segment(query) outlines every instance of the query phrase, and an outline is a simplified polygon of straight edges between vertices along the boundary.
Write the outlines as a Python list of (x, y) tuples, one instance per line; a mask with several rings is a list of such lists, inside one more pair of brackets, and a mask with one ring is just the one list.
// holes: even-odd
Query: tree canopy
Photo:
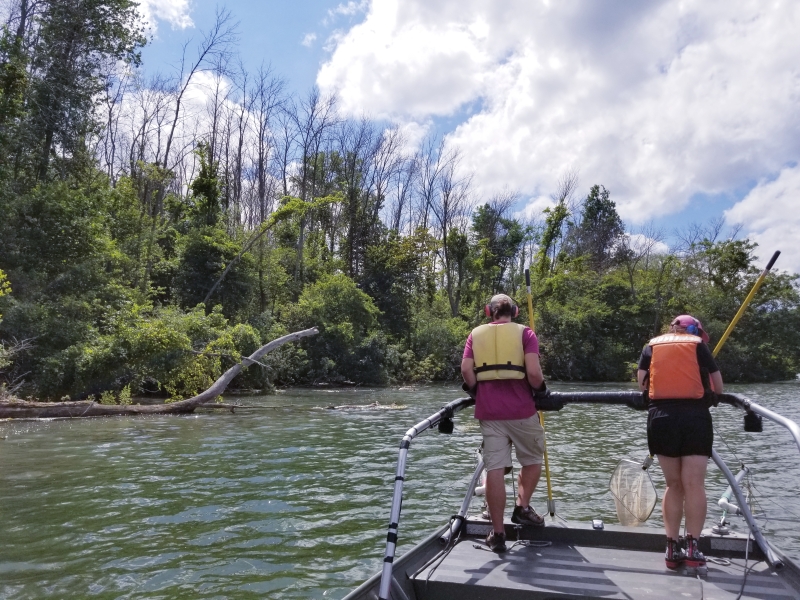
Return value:
[[(503, 188), (486, 197), (478, 193), (457, 152), (435, 137), (409, 152), (400, 131), (367, 119), (351, 120), (338, 113), (336, 101), (314, 89), (302, 96), (285, 93), (283, 80), (265, 67), (250, 73), (233, 61), (235, 34), (229, 15), (222, 11), (193, 54), (188, 48), (177, 71), (148, 80), (139, 68), (142, 27), (133, 0), (18, 0), (0, 38), (0, 237), (0, 375), (5, 390), (41, 399), (94, 397), (124, 401), (132, 394), (157, 393), (176, 398), (197, 392), (252, 349), (295, 328), (318, 326), (321, 334), (297, 347), (281, 347), (236, 383), (244, 388), (269, 389), (276, 385), (329, 382), (374, 384), (457, 380), (465, 336), (482, 321), (482, 307), (493, 293), (505, 292), (517, 300), (527, 324), (523, 271), (532, 268), (533, 301), (545, 375), (558, 380), (629, 381), (641, 347), (679, 312), (700, 317), (714, 340), (722, 334), (758, 275), (752, 241), (722, 236), (719, 224), (698, 225), (676, 235), (683, 242), (667, 250), (657, 230), (626, 231), (610, 191), (598, 182), (579, 198), (577, 178), (568, 172), (554, 192), (550, 209), (523, 218), (518, 194)], [(800, 371), (800, 298), (797, 275), (777, 272), (769, 277), (718, 359), (727, 381), (765, 381), (792, 378)], [(190, 93), (204, 72), (201, 104)]]

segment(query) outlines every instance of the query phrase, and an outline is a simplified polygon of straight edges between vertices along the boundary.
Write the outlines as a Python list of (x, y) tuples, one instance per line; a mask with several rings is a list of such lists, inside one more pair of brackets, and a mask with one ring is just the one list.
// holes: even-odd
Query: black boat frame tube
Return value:
[(459, 531), (463, 524), (469, 509), (476, 487), (484, 468), (484, 462), (481, 456), (472, 477), (466, 494), (459, 511), (455, 516), (447, 531), (440, 537), (440, 543), (445, 546), (449, 541), (457, 536)]
[(775, 553), (763, 536), (750, 510), (745, 497), (740, 487), (736, 478), (716, 451), (712, 447), (712, 458), (717, 466), (724, 474), (737, 500), (741, 513), (748, 525), (756, 542), (762, 551), (769, 565), (777, 570), (783, 569), (784, 565), (783, 561), (777, 557)]
[(449, 403), (436, 413), (418, 423), (407, 431), (400, 444), (394, 491), (387, 537), (387, 541), (378, 596), (380, 600), (389, 600), (391, 591), (392, 569), (397, 542), (397, 536), (402, 499), (402, 494), (407, 454), (413, 439), (421, 433), (435, 425), (445, 418), (452, 418), (455, 412), (473, 405), (476, 401), (472, 398), (460, 398)]

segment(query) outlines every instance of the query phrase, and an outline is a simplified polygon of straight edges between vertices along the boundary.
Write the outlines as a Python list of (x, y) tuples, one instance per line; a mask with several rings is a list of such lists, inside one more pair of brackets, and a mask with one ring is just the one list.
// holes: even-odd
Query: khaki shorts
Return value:
[(544, 451), (544, 431), (536, 414), (526, 419), (514, 420), (480, 420), (480, 425), (483, 438), (483, 455), (486, 471), (502, 468), (510, 468), (512, 464), (511, 447), (513, 443), (518, 462), (524, 467), (529, 465), (542, 464)]

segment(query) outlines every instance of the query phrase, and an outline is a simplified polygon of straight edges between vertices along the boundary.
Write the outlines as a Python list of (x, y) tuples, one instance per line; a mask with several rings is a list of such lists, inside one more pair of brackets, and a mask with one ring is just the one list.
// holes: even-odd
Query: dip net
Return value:
[(642, 464), (628, 459), (624, 459), (619, 462), (610, 479), (609, 488), (614, 499), (619, 523), (626, 526), (637, 526), (642, 524), (648, 519), (655, 507), (658, 497), (656, 489), (648, 472), (642, 468)]

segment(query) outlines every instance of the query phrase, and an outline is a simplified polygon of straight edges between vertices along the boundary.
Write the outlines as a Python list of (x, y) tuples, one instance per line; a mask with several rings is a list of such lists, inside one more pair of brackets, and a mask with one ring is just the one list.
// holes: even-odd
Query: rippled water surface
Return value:
[[(379, 569), (382, 559), (399, 440), (408, 428), (460, 395), (455, 387), (417, 387), (381, 390), (293, 390), (265, 398), (236, 398), (261, 408), (190, 416), (0, 423), (0, 598), (340, 598)], [(607, 485), (618, 459), (645, 457), (645, 414), (620, 407), (570, 406), (560, 413), (547, 413), (548, 446), (558, 514), (567, 519), (617, 519)], [(800, 561), (800, 455), (787, 431), (766, 421), (763, 434), (743, 433), (741, 412), (722, 406), (714, 411), (717, 449), (735, 473), (741, 460), (752, 469), (752, 489), (767, 536), (790, 555)], [(457, 416), (454, 436), (426, 432), (412, 445), (400, 529), (400, 555), (457, 510), (472, 471), (480, 435), (470, 409)], [(800, 423), (800, 384), (728, 387)], [(719, 470), (709, 467), (709, 526), (720, 513), (714, 504), (726, 487)], [(534, 498), (534, 505), (544, 509), (544, 480)], [(381, 407), (328, 409), (332, 405), (368, 405), (377, 401)], [(664, 483), (656, 464), (651, 470), (660, 494)], [(601, 389), (613, 386), (557, 386), (552, 389)], [(660, 527), (660, 512), (657, 507), (648, 526)]]

